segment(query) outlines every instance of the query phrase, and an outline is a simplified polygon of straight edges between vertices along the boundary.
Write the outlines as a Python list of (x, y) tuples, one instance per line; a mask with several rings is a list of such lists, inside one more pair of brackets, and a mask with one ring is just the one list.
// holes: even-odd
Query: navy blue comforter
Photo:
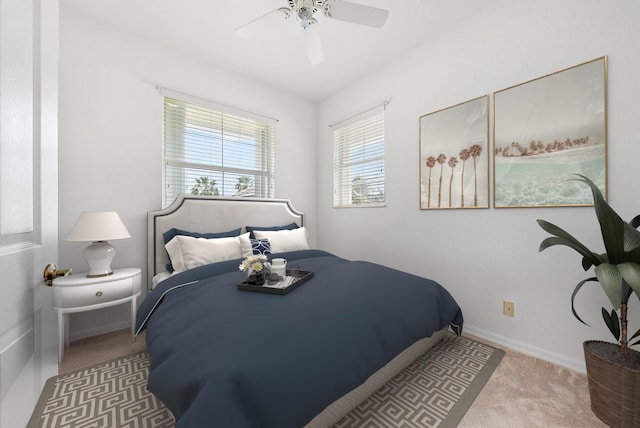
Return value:
[(301, 428), (328, 405), (359, 385), (403, 350), (415, 342), (450, 324), (459, 335), (463, 320), (460, 308), (448, 292), (436, 282), (367, 262), (345, 260), (323, 251), (307, 250), (278, 254), (303, 269), (313, 271), (314, 277), (285, 296), (237, 290), (236, 285), (244, 280), (244, 274), (238, 271), (239, 260), (206, 265), (174, 276), (160, 283), (143, 302), (137, 315), (137, 331), (147, 328), (146, 339), (151, 361), (148, 387), (174, 414), (178, 427), (220, 427)]

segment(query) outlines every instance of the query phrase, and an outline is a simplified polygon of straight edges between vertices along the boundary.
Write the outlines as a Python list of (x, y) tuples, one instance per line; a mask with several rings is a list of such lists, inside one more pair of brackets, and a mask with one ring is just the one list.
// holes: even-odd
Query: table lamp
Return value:
[(107, 241), (111, 240), (122, 239), (131, 237), (125, 226), (116, 211), (84, 211), (80, 215), (66, 239), (66, 241), (92, 241), (92, 244), (85, 248), (83, 255), (89, 266), (88, 278), (107, 276), (112, 274), (111, 264), (116, 252), (112, 245)]

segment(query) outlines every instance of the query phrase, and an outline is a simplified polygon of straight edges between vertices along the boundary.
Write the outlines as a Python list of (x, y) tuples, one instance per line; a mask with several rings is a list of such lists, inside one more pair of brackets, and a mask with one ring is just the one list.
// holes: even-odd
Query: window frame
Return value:
[[(249, 197), (257, 197), (267, 199), (275, 199), (275, 175), (276, 119), (227, 106), (197, 97), (184, 94), (164, 88), (158, 88), (163, 98), (162, 195), (163, 207), (170, 205), (179, 194), (193, 194), (194, 186), (187, 184), (187, 180), (193, 181), (193, 171), (204, 171), (207, 178), (222, 176), (222, 182), (215, 184), (220, 196)], [(257, 151), (256, 169), (238, 166), (236, 161), (231, 160), (225, 163), (225, 157), (232, 159), (228, 153), (239, 154), (246, 143), (256, 143)], [(200, 132), (211, 142), (203, 142), (199, 148), (207, 149), (198, 159), (187, 159), (188, 134), (192, 138)], [(225, 175), (240, 177), (247, 176), (253, 178), (253, 191), (236, 190), (234, 194), (229, 193), (231, 183), (225, 183)], [(216, 150), (221, 153), (218, 159), (214, 161)], [(210, 143), (218, 146), (217, 150), (213, 146), (207, 147)], [(202, 120), (203, 116), (210, 120)], [(191, 153), (196, 150), (193, 146)]]
[[(334, 208), (373, 208), (386, 206), (386, 153), (385, 114), (387, 103), (386, 102), (331, 125), (333, 142), (333, 199), (332, 203)], [(380, 173), (368, 173), (375, 184), (374, 188), (381, 190), (382, 200), (372, 200), (368, 202), (354, 203), (354, 191), (353, 182), (357, 177), (353, 178), (349, 168), (360, 166), (363, 171), (368, 167), (370, 171), (376, 170), (375, 163), (381, 163)], [(365, 153), (368, 146), (373, 146), (374, 156), (369, 156)], [(353, 152), (361, 149), (362, 154), (360, 159), (355, 159)], [(382, 149), (375, 149), (375, 144), (381, 145)]]

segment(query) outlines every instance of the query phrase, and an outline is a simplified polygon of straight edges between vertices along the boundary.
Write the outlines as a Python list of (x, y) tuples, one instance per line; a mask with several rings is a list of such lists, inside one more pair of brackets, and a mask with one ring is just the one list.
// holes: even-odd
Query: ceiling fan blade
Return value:
[(316, 65), (324, 62), (324, 56), (322, 44), (319, 30), (317, 24), (313, 24), (304, 29), (306, 47), (309, 60), (312, 65)]
[(278, 8), (267, 13), (239, 27), (235, 31), (236, 34), (242, 37), (249, 38), (263, 31), (273, 24), (289, 17), (290, 10), (287, 8)]
[(359, 4), (343, 1), (335, 0), (324, 13), (329, 17), (339, 20), (377, 28), (381, 28), (385, 23), (388, 17), (389, 12), (386, 10)]

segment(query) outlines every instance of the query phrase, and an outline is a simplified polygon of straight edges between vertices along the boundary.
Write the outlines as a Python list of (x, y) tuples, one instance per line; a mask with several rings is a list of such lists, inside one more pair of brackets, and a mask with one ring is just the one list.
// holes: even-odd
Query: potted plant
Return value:
[(636, 216), (630, 223), (625, 222), (605, 200), (599, 188), (583, 174), (574, 179), (590, 186), (593, 196), (595, 212), (598, 220), (606, 253), (600, 254), (592, 251), (564, 230), (544, 220), (537, 220), (538, 224), (547, 232), (552, 235), (541, 242), (539, 251), (558, 245), (564, 245), (578, 252), (582, 257), (582, 267), (586, 271), (593, 267), (595, 276), (584, 279), (577, 284), (571, 296), (571, 307), (573, 315), (581, 322), (586, 324), (580, 317), (575, 309), (574, 300), (577, 294), (584, 285), (591, 282), (599, 283), (609, 300), (613, 308), (609, 311), (602, 306), (601, 312), (605, 323), (618, 343), (611, 343), (599, 341), (585, 341), (583, 345), (591, 400), (591, 408), (598, 417), (611, 426), (628, 427), (640, 427), (640, 353), (628, 347), (640, 344), (640, 340), (628, 344), (640, 335), (640, 328), (628, 339), (628, 306), (630, 297), (634, 294), (640, 297), (640, 231), (636, 230), (640, 223), (640, 215)]

